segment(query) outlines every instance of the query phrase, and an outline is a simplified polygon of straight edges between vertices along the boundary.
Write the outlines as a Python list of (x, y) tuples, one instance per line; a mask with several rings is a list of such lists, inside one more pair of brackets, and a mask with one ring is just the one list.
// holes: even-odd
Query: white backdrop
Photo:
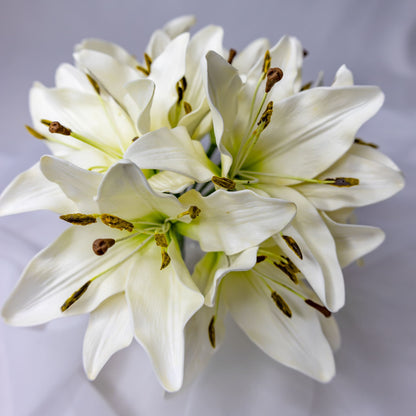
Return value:
[[(63, 61), (71, 62), (72, 46), (85, 37), (98, 37), (121, 44), (133, 53), (140, 55), (151, 32), (172, 18), (182, 14), (196, 14), (199, 28), (211, 22), (225, 27), (225, 45), (239, 50), (253, 38), (264, 36), (276, 42), (284, 33), (298, 36), (310, 53), (305, 63), (305, 81), (311, 79), (323, 68), (327, 84), (331, 81), (336, 70), (343, 62), (352, 69), (358, 84), (379, 84), (386, 94), (385, 107), (360, 131), (360, 137), (377, 144), (402, 168), (407, 179), (407, 188), (390, 200), (358, 211), (359, 223), (381, 226), (388, 234), (385, 243), (375, 252), (366, 257), (364, 267), (352, 266), (346, 270), (347, 305), (337, 316), (343, 339), (340, 351), (336, 354), (337, 376), (330, 384), (322, 385), (277, 364), (260, 352), (232, 322), (228, 322), (226, 342), (193, 385), (176, 395), (166, 398), (156, 380), (145, 354), (136, 343), (115, 355), (93, 384), (83, 375), (81, 349), (87, 317), (68, 318), (37, 328), (11, 328), (0, 322), (0, 414), (6, 416), (63, 416), (99, 414), (103, 416), (164, 415), (270, 415), (373, 416), (414, 414), (416, 378), (415, 188), (416, 136), (416, 6), (415, 0), (387, 1), (307, 1), (258, 0), (252, 2), (213, 0), (206, 2), (178, 0), (169, 3), (127, 0), (112, 1), (2, 0), (0, 6), (0, 54), (1, 118), (0, 189), (4, 188), (14, 176), (31, 165), (46, 151), (42, 144), (26, 134), (22, 125), (30, 123), (27, 100), (28, 90), (35, 79), (52, 86), (55, 67)], [(0, 304), (4, 303), (28, 260), (60, 233), (64, 226), (51, 213), (30, 213), (0, 219)]]

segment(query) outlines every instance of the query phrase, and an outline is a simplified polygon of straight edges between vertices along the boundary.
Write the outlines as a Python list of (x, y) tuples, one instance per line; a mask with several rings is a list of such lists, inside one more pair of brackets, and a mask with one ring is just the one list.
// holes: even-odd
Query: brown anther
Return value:
[(138, 66), (137, 64), (136, 69), (140, 71), (145, 75), (148, 76), (150, 73), (150, 71), (149, 71), (145, 68), (139, 65)]
[(286, 302), (284, 300), (278, 293), (273, 291), (271, 294), (271, 296), (276, 305), (287, 317), (291, 318), (292, 316), (292, 312), (290, 308)]
[(78, 213), (73, 213), (75, 214), (71, 214), (61, 215), (60, 218), (61, 219), (72, 224), (77, 225), (81, 225), (83, 226), (98, 222), (97, 221), (95, 215), (90, 215)]
[(331, 316), (331, 312), (325, 307), (315, 302), (310, 299), (305, 299), (305, 303), (317, 310), (327, 318)]
[(178, 93), (178, 98), (177, 102), (178, 104), (182, 101), (184, 92), (183, 88), (180, 86), (179, 81), (176, 85), (177, 95)]
[(58, 121), (54, 121), (50, 123), (49, 128), (49, 132), (52, 133), (60, 134), (68, 136), (70, 135), (72, 131), (59, 123)]
[(263, 255), (258, 255), (256, 259), (256, 264), (260, 263), (266, 260), (267, 256)]
[(236, 186), (236, 183), (232, 180), (228, 178), (224, 177), (213, 176), (211, 179), (211, 180), (215, 185), (228, 190), (234, 190)]
[(286, 235), (282, 235), (282, 237), (285, 241), (286, 243), (294, 252), (300, 259), (303, 259), (303, 255), (301, 250), (299, 246), (296, 242), (292, 237)]
[(188, 114), (192, 112), (192, 106), (187, 102), (185, 101), (183, 102), (185, 114)]
[(201, 211), (197, 206), (190, 206), (188, 210), (190, 215), (191, 219), (195, 219), (200, 215)]
[(300, 273), (300, 271), (297, 267), (291, 260), (290, 258), (286, 256), (282, 256), (282, 257), (286, 263), (286, 266), (294, 273)]
[(155, 233), (154, 236), (155, 241), (156, 245), (160, 247), (167, 248), (168, 246), (168, 242), (165, 234), (161, 233)]
[(271, 63), (271, 58), (269, 50), (267, 50), (265, 54), (263, 64), (262, 71), (264, 75), (266, 75), (270, 67)]
[(359, 138), (355, 138), (354, 143), (362, 145), (364, 145), (377, 149), (379, 146), (376, 144), (368, 142), (366, 142)]
[(63, 312), (65, 311), (81, 298), (81, 297), (87, 290), (92, 281), (91, 280), (87, 282), (72, 294), (64, 303), (61, 307), (61, 311)]
[(305, 49), (303, 49), (303, 57), (305, 57), (309, 55), (309, 52)]
[(325, 181), (330, 181), (332, 182), (328, 184), (330, 185), (340, 187), (350, 187), (359, 185), (359, 179), (355, 178), (341, 177), (337, 177), (335, 178), (326, 178)]
[(25, 125), (25, 127), (30, 134), (34, 137), (38, 139), (45, 140), (46, 138), (34, 129), (31, 127), (27, 125)]
[(310, 89), (312, 85), (312, 82), (309, 82), (305, 84), (301, 87), (300, 91), (304, 91)]
[(267, 127), (271, 120), (271, 117), (273, 113), (273, 103), (271, 100), (267, 105), (266, 109), (263, 113), (258, 123), (256, 124), (261, 125), (262, 123), (264, 129)]
[(267, 93), (271, 90), (273, 86), (283, 78), (283, 70), (277, 67), (273, 67), (275, 68), (270, 68), (267, 72), (267, 78), (266, 82), (265, 91)]
[(93, 242), (92, 247), (93, 250), (95, 254), (100, 256), (105, 254), (109, 248), (113, 246), (114, 245), (116, 241), (114, 239), (110, 238), (105, 238), (107, 239), (97, 239)]
[(160, 269), (161, 270), (165, 269), (170, 263), (171, 262), (171, 258), (170, 257), (166, 251), (163, 251), (161, 252), (162, 256), (162, 261)]
[(88, 74), (86, 74), (87, 77), (90, 83), (98, 95), (100, 95), (100, 89), (99, 85), (95, 79), (93, 78)]
[(229, 51), (229, 54), (227, 62), (230, 64), (232, 64), (233, 61), (237, 53), (238, 52), (234, 49), (232, 47)]
[(211, 346), (215, 349), (216, 347), (215, 327), (215, 314), (211, 319), (208, 328), (208, 334)]
[(130, 232), (134, 230), (134, 225), (131, 223), (116, 216), (109, 214), (101, 214), (100, 217), (102, 222), (106, 225), (112, 228), (116, 228), (122, 230), (126, 230)]
[(298, 284), (299, 282), (297, 277), (295, 273), (290, 268), (290, 266), (286, 265), (281, 263), (273, 262), (274, 265), (284, 273), (288, 276), (293, 283)]
[(144, 57), (147, 70), (150, 75), (152, 60), (152, 58), (146, 53), (144, 53)]
[(185, 92), (187, 88), (187, 81), (185, 76), (183, 76), (180, 81), (181, 86), (183, 91)]
[(139, 136), (137, 136), (133, 138), (132, 141), (133, 142), (135, 142), (138, 138), (139, 140)]

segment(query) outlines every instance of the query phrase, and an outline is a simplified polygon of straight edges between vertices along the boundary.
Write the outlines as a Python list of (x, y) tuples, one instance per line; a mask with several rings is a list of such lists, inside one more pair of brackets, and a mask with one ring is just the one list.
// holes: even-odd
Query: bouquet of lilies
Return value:
[[(384, 96), (377, 86), (354, 86), (351, 70), (341, 65), (331, 86), (322, 86), (322, 79), (302, 85), (302, 62), (306, 53), (297, 38), (285, 36), (272, 48), (266, 39), (257, 39), (240, 52), (223, 48), (221, 27), (208, 26), (189, 36), (194, 19), (187, 16), (173, 20), (152, 35), (141, 62), (116, 44), (94, 39), (85, 40), (74, 49), (75, 65), (63, 64), (56, 71), (56, 87), (50, 89), (36, 82), (30, 92), (30, 109), (34, 124), (26, 128), (33, 137), (44, 141), (51, 153), (16, 178), (0, 197), (0, 215), (43, 209), (55, 211), (70, 226), (58, 239), (32, 259), (3, 308), (2, 317), (11, 325), (23, 326), (38, 325), (59, 317), (90, 313), (83, 349), (83, 361), (87, 376), (93, 380), (113, 353), (128, 346), (135, 338), (147, 352), (162, 386), (168, 391), (179, 391), (185, 379), (194, 376), (218, 348), (224, 335), (224, 320), (228, 312), (252, 341), (273, 359), (325, 383), (335, 374), (333, 352), (339, 345), (339, 333), (332, 313), (344, 306), (343, 268), (377, 247), (385, 236), (379, 228), (353, 224), (353, 209), (389, 198), (404, 186), (400, 169), (372, 143), (356, 138), (357, 129), (379, 110)], [(192, 271), (183, 259), (191, 239), (199, 243), (201, 258)]]

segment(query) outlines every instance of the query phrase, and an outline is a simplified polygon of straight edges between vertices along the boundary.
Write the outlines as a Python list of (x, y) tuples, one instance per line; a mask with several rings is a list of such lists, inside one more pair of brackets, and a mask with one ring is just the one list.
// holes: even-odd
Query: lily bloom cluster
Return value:
[[(302, 85), (301, 74), (304, 51), (298, 39), (286, 35), (272, 48), (266, 39), (258, 39), (239, 52), (223, 49), (221, 27), (207, 26), (190, 37), (193, 17), (180, 17), (152, 35), (142, 63), (116, 44), (93, 39), (86, 40), (75, 47), (75, 66), (63, 63), (56, 72), (56, 87), (50, 89), (36, 82), (29, 95), (33, 125), (26, 128), (33, 136), (44, 141), (53, 155), (43, 156), (38, 164), (18, 176), (0, 197), (0, 215), (40, 209), (50, 209), (71, 225), (57, 240), (33, 258), (3, 308), (2, 315), (9, 324), (19, 326), (38, 325), (59, 317), (89, 313), (90, 318), (84, 341), (83, 360), (88, 378), (94, 379), (112, 354), (137, 340), (147, 352), (162, 386), (168, 391), (178, 391), (186, 378), (196, 373), (218, 347), (224, 335), (224, 318), (228, 312), (252, 341), (275, 360), (325, 383), (335, 375), (333, 352), (339, 345), (339, 332), (332, 314), (344, 306), (344, 285), (342, 268), (376, 248), (385, 238), (380, 228), (351, 224), (353, 209), (388, 198), (404, 187), (400, 169), (374, 145), (355, 137), (360, 126), (375, 114), (383, 103), (383, 94), (376, 86), (354, 86), (352, 73), (344, 65), (339, 69), (331, 86), (322, 86), (320, 81)], [(183, 259), (188, 239), (197, 240), (203, 255), (192, 272)]]

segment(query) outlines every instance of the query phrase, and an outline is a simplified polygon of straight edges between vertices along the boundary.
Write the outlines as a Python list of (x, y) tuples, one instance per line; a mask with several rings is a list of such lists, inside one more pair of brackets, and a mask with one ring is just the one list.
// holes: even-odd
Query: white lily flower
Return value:
[(222, 253), (209, 253), (199, 262), (194, 271), (193, 278), (205, 297), (206, 306), (195, 315), (189, 323), (190, 328), (187, 335), (193, 342), (187, 340), (188, 350), (192, 362), (187, 363), (186, 369), (190, 377), (196, 372), (195, 365), (204, 365), (220, 343), (224, 335), (223, 320), (228, 310), (236, 322), (252, 341), (273, 359), (323, 382), (329, 381), (335, 375), (335, 366), (332, 352), (339, 344), (339, 335), (335, 321), (328, 310), (320, 304), (318, 298), (309, 288), (302, 274), (284, 253), (273, 243), (266, 242), (258, 248), (251, 248), (234, 256), (227, 256)]
[(193, 282), (179, 250), (178, 239), (183, 235), (196, 239), (205, 251), (217, 250), (232, 255), (256, 245), (284, 227), (294, 215), (294, 204), (271, 198), (264, 198), (248, 190), (231, 194), (224, 191), (218, 191), (205, 198), (195, 191), (186, 193), (178, 200), (175, 196), (159, 193), (151, 189), (140, 169), (130, 161), (121, 161), (110, 168), (105, 176), (79, 168), (61, 159), (45, 156), (40, 163), (45, 176), (57, 185), (76, 208), (76, 213), (69, 213), (60, 217), (75, 225), (63, 233), (56, 242), (38, 254), (27, 267), (16, 288), (4, 306), (2, 313), (5, 320), (12, 325), (37, 325), (62, 316), (84, 313), (92, 313), (84, 344), (84, 364), (88, 376), (93, 379), (112, 354), (130, 343), (133, 335), (148, 353), (161, 383), (167, 391), (176, 391), (182, 386), (184, 345), (183, 330), (187, 321), (203, 305), (203, 298)]

